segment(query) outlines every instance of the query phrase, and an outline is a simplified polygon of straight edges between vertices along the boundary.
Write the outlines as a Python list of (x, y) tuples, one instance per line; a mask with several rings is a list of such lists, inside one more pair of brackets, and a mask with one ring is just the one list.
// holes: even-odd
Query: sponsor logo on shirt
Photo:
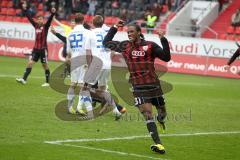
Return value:
[(140, 57), (145, 56), (145, 52), (143, 51), (132, 51), (132, 56)]

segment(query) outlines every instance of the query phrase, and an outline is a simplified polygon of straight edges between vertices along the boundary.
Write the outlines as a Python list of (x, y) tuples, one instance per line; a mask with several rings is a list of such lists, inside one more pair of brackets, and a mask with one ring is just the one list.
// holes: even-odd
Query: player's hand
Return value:
[(223, 69), (224, 67), (224, 70), (228, 71), (230, 67), (229, 65), (224, 65)]
[(51, 8), (51, 12), (53, 13), (56, 13), (56, 8)]
[(56, 34), (57, 33), (53, 26), (51, 26), (50, 31), (54, 34)]
[(161, 30), (158, 30), (157, 33), (159, 37), (160, 38), (164, 37), (165, 33)]
[(27, 10), (27, 3), (25, 2), (22, 4), (22, 8), (23, 10)]
[(124, 21), (120, 20), (119, 21), (116, 25), (117, 28), (125, 26), (124, 25)]

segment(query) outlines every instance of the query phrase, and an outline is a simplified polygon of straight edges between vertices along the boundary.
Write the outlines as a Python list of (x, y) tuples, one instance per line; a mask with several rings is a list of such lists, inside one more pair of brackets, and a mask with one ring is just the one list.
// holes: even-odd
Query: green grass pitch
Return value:
[[(110, 113), (91, 121), (64, 121), (59, 119), (55, 114), (55, 105), (60, 101), (66, 99), (66, 95), (57, 92), (49, 88), (42, 88), (41, 85), (44, 81), (44, 73), (39, 62), (34, 67), (26, 85), (21, 85), (15, 82), (15, 77), (22, 76), (27, 60), (25, 59), (6, 57), (0, 57), (0, 156), (0, 160), (77, 160), (143, 160), (147, 159), (178, 160), (211, 160), (215, 159), (220, 160), (238, 160), (240, 156), (240, 85), (239, 80), (176, 74), (172, 73), (165, 74), (162, 79), (173, 85), (173, 90), (165, 95), (168, 110), (167, 127), (167, 133), (161, 137), (166, 149), (166, 155), (160, 155), (152, 152), (149, 147), (153, 141), (148, 137), (126, 139), (126, 137), (148, 135), (145, 123), (139, 115), (137, 109), (124, 103), (121, 99), (120, 104), (124, 104), (128, 111), (120, 121), (114, 121), (114, 116)], [(65, 139), (85, 139), (85, 141), (79, 142), (64, 142), (57, 144), (53, 144), (43, 143), (46, 141), (67, 140)], [(59, 62), (49, 62), (52, 71), (62, 63)], [(118, 136), (120, 140), (109, 139), (103, 142), (102, 138), (113, 138)], [(115, 92), (111, 84), (110, 85), (110, 90)], [(201, 133), (198, 135), (192, 135), (195, 133)], [(94, 139), (101, 139), (95, 142)]]

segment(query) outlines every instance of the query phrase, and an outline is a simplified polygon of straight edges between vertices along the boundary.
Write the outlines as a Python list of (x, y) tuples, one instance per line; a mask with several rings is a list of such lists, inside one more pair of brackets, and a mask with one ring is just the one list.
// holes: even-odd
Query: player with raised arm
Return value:
[[(54, 15), (53, 21), (54, 19), (54, 22), (63, 28), (64, 32), (64, 36), (56, 32), (52, 26), (51, 31), (51, 32), (61, 40), (64, 44), (62, 52), (63, 57), (65, 58), (67, 57), (66, 44), (66, 36), (67, 38), (69, 34), (72, 30), (76, 24), (75, 21), (74, 17), (72, 16), (70, 21), (70, 25), (66, 25), (57, 20), (55, 16)], [(65, 60), (65, 65), (66, 65), (64, 69), (63, 75), (66, 76), (68, 74), (70, 74), (70, 66)], [(64, 39), (63, 37), (65, 37), (65, 41)]]
[(42, 85), (44, 87), (49, 86), (49, 82), (50, 72), (48, 65), (47, 56), (47, 40), (48, 30), (52, 21), (54, 14), (55, 16), (56, 9), (54, 8), (51, 9), (51, 15), (45, 24), (44, 23), (44, 19), (43, 15), (40, 15), (40, 14), (36, 16), (36, 20), (35, 22), (31, 16), (27, 13), (27, 8), (26, 4), (23, 4), (22, 7), (24, 14), (26, 15), (28, 19), (35, 29), (35, 42), (34, 47), (32, 51), (32, 57), (29, 61), (25, 70), (24, 74), (22, 78), (17, 78), (16, 81), (23, 84), (26, 84), (27, 80), (28, 77), (31, 72), (33, 66), (40, 58), (43, 68), (45, 71), (46, 82)]
[(166, 62), (170, 61), (171, 57), (170, 53), (170, 49), (168, 41), (164, 36), (164, 34), (161, 30), (157, 33), (161, 41), (163, 48), (153, 42), (145, 40), (141, 30), (140, 26), (133, 24), (128, 26), (128, 30), (127, 32), (129, 40), (121, 42), (112, 40), (118, 30), (118, 27), (123, 27), (123, 22), (119, 21), (118, 25), (111, 27), (108, 33), (105, 37), (103, 43), (104, 46), (122, 54), (128, 67), (130, 74), (129, 81), (132, 85), (133, 89), (133, 94), (135, 98), (135, 105), (143, 115), (145, 117), (147, 128), (155, 144), (151, 146), (151, 150), (157, 152), (161, 154), (165, 154), (165, 149), (159, 137), (156, 124), (155, 123), (152, 111), (152, 105), (156, 106), (158, 113), (157, 119), (160, 124), (164, 125), (164, 120), (166, 116), (165, 102), (163, 96), (161, 88), (160, 82), (155, 72), (154, 61), (157, 57), (158, 58)]

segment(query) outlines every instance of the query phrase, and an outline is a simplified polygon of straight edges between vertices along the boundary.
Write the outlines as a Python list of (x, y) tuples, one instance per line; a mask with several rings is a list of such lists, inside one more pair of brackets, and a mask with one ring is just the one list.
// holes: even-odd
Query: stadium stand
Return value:
[[(21, 4), (26, 1), (31, 11), (32, 16), (33, 15), (37, 14), (33, 11), (35, 10), (39, 13), (43, 14), (46, 19), (49, 15), (48, 9), (52, 7), (63, 7), (65, 15), (61, 16), (61, 19), (59, 14), (59, 19), (65, 24), (73, 12), (81, 12), (85, 13), (85, 18), (87, 23), (91, 23), (93, 17), (92, 13), (96, 14), (100, 14), (105, 16), (105, 24), (111, 25), (120, 19), (124, 19), (128, 23), (139, 23), (142, 27), (146, 26), (146, 19), (148, 12), (154, 10), (154, 12), (158, 14), (158, 8), (160, 10), (157, 23), (152, 33), (156, 33), (158, 29), (166, 30), (166, 26), (169, 21), (175, 16), (177, 11), (182, 8), (187, 0), (183, 0), (180, 4), (176, 4), (174, 0), (105, 0), (107, 1), (101, 0), (31, 0), (1, 0), (0, 21), (10, 21), (24, 23), (28, 23), (28, 20), (24, 17), (20, 8)], [(231, 25), (230, 20), (233, 13), (237, 10), (240, 5), (240, 0), (232, 0), (231, 4), (224, 10), (219, 14), (219, 16), (210, 27), (213, 30), (217, 32), (219, 39), (227, 39), (231, 40), (235, 39), (239, 39), (240, 33), (240, 28), (234, 29)], [(202, 37), (207, 38), (216, 38), (210, 31), (206, 31)], [(143, 33), (146, 33), (147, 28), (143, 29)], [(80, 7), (80, 5), (84, 5), (86, 7)], [(126, 28), (121, 29), (126, 31)], [(157, 7), (156, 2), (158, 5)]]
[[(240, 8), (240, 1), (238, 0), (232, 0), (232, 1), (229, 5), (224, 11), (220, 13), (218, 17), (210, 26), (210, 28), (216, 32), (218, 36), (218, 39), (231, 40), (239, 40), (240, 38), (240, 31), (239, 27), (236, 29), (234, 29), (231, 25), (231, 18), (234, 13), (235, 13), (238, 8)], [(215, 38), (215, 37), (210, 31), (206, 31), (203, 35), (202, 37), (207, 38)]]
[[(64, 9), (64, 15), (60, 18), (64, 23), (70, 17), (72, 12), (81, 12), (85, 14), (86, 22), (89, 23), (91, 22), (93, 16), (92, 13), (104, 15), (106, 24), (111, 25), (121, 18), (122, 19), (126, 20), (127, 23), (134, 21), (138, 22), (138, 20), (144, 21), (146, 16), (145, 10), (154, 10), (158, 17), (160, 22), (163, 16), (167, 14), (169, 10), (169, 6), (174, 5), (174, 0), (114, 0), (108, 0), (106, 1), (100, 0), (44, 0), (2, 0), (1, 2), (0, 21), (11, 21), (23, 23), (28, 23), (28, 20), (24, 17), (20, 8), (21, 3), (25, 2), (28, 4), (30, 12), (34, 16), (36, 12), (43, 14), (46, 19), (49, 15), (48, 10), (52, 7), (58, 7), (56, 8), (63, 7)], [(63, 16), (66, 19), (62, 19)]]

